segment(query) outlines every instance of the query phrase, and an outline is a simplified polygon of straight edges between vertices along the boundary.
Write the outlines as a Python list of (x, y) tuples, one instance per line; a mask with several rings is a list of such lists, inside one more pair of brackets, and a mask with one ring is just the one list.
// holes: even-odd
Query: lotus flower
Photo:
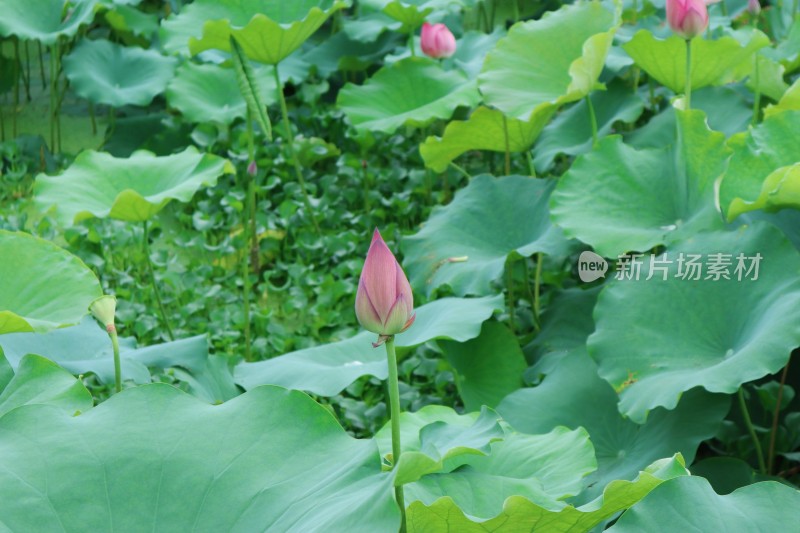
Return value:
[(413, 322), (415, 318), (413, 311), (413, 297), (410, 285), (401, 267), (376, 228), (360, 277), (355, 306), (356, 315), (361, 325), (369, 331), (379, 334), (384, 339), (406, 330)]
[(748, 12), (754, 15), (758, 15), (759, 14), (761, 10), (761, 6), (760, 5), (759, 0), (748, 0), (747, 9)]
[(666, 10), (667, 20), (673, 32), (682, 37), (688, 40), (693, 38), (704, 31), (708, 24), (708, 13), (705, 0), (667, 0), (666, 5)]
[(422, 26), (420, 43), (423, 53), (433, 58), (446, 58), (452, 56), (456, 49), (456, 42), (454, 37), (446, 25), (440, 23), (432, 25), (426, 22)]

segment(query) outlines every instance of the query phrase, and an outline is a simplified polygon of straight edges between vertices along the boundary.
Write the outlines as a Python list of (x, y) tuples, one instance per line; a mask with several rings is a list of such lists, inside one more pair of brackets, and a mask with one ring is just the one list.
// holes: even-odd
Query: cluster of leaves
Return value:
[[(800, 475), (800, 365), (791, 355), (800, 344), (800, 267), (796, 183), (800, 176), (800, 23), (789, 1), (752, 17), (741, 0), (715, 3), (707, 35), (692, 41), (692, 68), (686, 69), (685, 41), (668, 34), (661, 3), (572, 3), (464, 0), (197, 0), (188, 4), (125, 0), (0, 0), (0, 134), (0, 461), (0, 525), (10, 529), (104, 530), (131, 523), (161, 530), (394, 531), (401, 523), (392, 488), (405, 487), (409, 531), (660, 531), (678, 508), (685, 520), (711, 530), (777, 531), (796, 524)], [(387, 359), (357, 327), (352, 310), (360, 263), (375, 225), (400, 254), (419, 303), (415, 325), (399, 337), (403, 454), (392, 458), (383, 386)], [(105, 292), (117, 295), (124, 392), (111, 397), (114, 369), (109, 337), (86, 314), (89, 303)], [(423, 21), (445, 22), (459, 38), (456, 55), (441, 62), (422, 57), (415, 34)], [(580, 281), (579, 257), (589, 249), (610, 261), (610, 272), (593, 282)], [(726, 275), (687, 276), (687, 257), (716, 258)], [(691, 109), (684, 94), (686, 71), (691, 77)]]

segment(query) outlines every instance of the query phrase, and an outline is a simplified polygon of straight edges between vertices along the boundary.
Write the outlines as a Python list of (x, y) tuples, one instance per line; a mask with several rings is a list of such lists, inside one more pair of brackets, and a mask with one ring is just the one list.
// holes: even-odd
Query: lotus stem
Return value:
[(317, 234), (321, 237), (321, 231), (316, 219), (315, 215), (306, 187), (301, 168), (294, 149), (294, 141), (291, 129), (291, 124), (289, 120), (288, 111), (282, 85), (279, 76), (278, 65), (275, 64), (273, 70), (285, 132), (288, 151), (295, 171), (296, 176), (302, 192), (304, 203)]
[(593, 144), (593, 147), (596, 147), (598, 143), (598, 126), (595, 111), (589, 94), (585, 98), (587, 105), (591, 128)]
[[(760, 79), (758, 52), (754, 53), (754, 71), (753, 75), (755, 84), (752, 124), (755, 125), (758, 121), (761, 102)], [(753, 24), (755, 29), (757, 30), (760, 13), (755, 15)]]
[(143, 245), (146, 265), (148, 270), (154, 295), (161, 314), (162, 322), (166, 330), (171, 341), (174, 340), (174, 336), (164, 308), (156, 280), (155, 274), (150, 254), (149, 241), (149, 230), (147, 221), (143, 221)]
[(536, 256), (536, 260), (535, 281), (534, 286), (533, 307), (534, 317), (537, 330), (541, 330), (541, 322), (540, 318), (541, 314), (540, 305), (540, 292), (543, 257), (543, 253), (539, 252)]
[(471, 180), (472, 177), (464, 168), (457, 164), (451, 161), (450, 166), (458, 172), (469, 180)]
[[(396, 355), (394, 341), (394, 336), (390, 336), (385, 343), (388, 361), (388, 390), (390, 402), (390, 416), (392, 439), (392, 469), (396, 468), (400, 458), (401, 450), (400, 415), (399, 385)], [(401, 513), (401, 520), (400, 533), (406, 533), (406, 520), (403, 485), (395, 486), (395, 497)]]
[(753, 441), (759, 466), (760, 473), (765, 474), (766, 472), (766, 468), (761, 445), (756, 433), (749, 414), (744, 397), (743, 386), (741, 386), (738, 391), (738, 396), (740, 408), (746, 427)]
[(508, 258), (506, 266), (506, 275), (508, 298), (509, 326), (512, 332), (516, 333), (515, 320), (516, 309), (515, 308), (515, 297), (513, 287), (513, 260)]
[(535, 168), (533, 161), (532, 154), (530, 149), (529, 149), (527, 150), (526, 151), (526, 159), (530, 176), (534, 178), (538, 177), (537, 176)]
[(781, 378), (776, 400), (776, 404), (774, 409), (768, 453), (767, 473), (771, 474), (774, 466), (775, 450), (775, 444), (781, 406), (783, 395), (783, 391), (787, 377), (790, 359), (784, 367)]
[(121, 381), (121, 371), (120, 352), (117, 332), (115, 327), (112, 325), (107, 328), (108, 334), (111, 340), (112, 344), (114, 360), (115, 380), (115, 390), (117, 394), (122, 391)]
[[(255, 178), (245, 171), (246, 187), (246, 201), (242, 221), (245, 244), (241, 259), (243, 290), (244, 335), (245, 339), (245, 361), (252, 361), (251, 344), (250, 294), (251, 290), (250, 266), (253, 262), (253, 247), (256, 242), (254, 225), (255, 213), (255, 188), (254, 184)], [(249, 162), (253, 163), (255, 154), (252, 110), (248, 106), (247, 116)], [(252, 237), (254, 242), (250, 241)]]
[(21, 59), (19, 49), (19, 39), (15, 37), (13, 38), (14, 52), (14, 70), (15, 78), (13, 98), (14, 110), (12, 126), (12, 136), (16, 137), (18, 133), (17, 126), (17, 117), (20, 100), (20, 80), (22, 76), (20, 70)]
[(416, 57), (416, 54), (414, 40), (414, 32), (413, 30), (409, 32), (409, 37), (408, 44), (411, 56), (412, 57)]
[(691, 45), (692, 39), (686, 39), (686, 60), (685, 83), (685, 109), (687, 110), (691, 109)]
[(505, 161), (504, 159), (505, 167), (505, 175), (510, 175), (510, 142), (508, 129), (507, 118), (504, 113), (503, 118), (504, 141), (505, 149)]

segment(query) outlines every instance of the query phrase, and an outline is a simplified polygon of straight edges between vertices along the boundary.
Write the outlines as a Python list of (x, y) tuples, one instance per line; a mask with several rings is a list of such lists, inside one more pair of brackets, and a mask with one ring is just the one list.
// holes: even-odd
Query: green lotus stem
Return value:
[[(760, 81), (760, 77), (758, 55), (758, 51), (754, 55), (754, 79), (755, 83), (753, 111), (752, 124), (754, 125), (758, 122), (761, 100)], [(753, 24), (755, 29), (757, 30), (760, 13), (755, 15)]]
[(148, 270), (154, 295), (159, 308), (163, 324), (171, 341), (175, 339), (169, 323), (162, 301), (156, 280), (155, 274), (150, 254), (149, 241), (149, 231), (147, 221), (143, 221), (143, 245), (146, 265)]
[(50, 147), (53, 152), (55, 152), (55, 113), (56, 91), (56, 58), (57, 40), (56, 43), (50, 47), (50, 126)]
[(47, 82), (45, 74), (44, 59), (43, 49), (41, 41), (37, 41), (38, 49), (39, 60), (41, 81), (43, 91), (47, 86)]
[(115, 328), (111, 329), (114, 326), (109, 326), (108, 334), (111, 340), (112, 344), (114, 360), (115, 380), (115, 390), (118, 394), (122, 390), (121, 381), (121, 371), (120, 352), (117, 332)]
[(510, 145), (509, 134), (508, 130), (507, 117), (503, 115), (504, 145), (505, 143), (505, 175), (510, 175)]
[(530, 176), (534, 178), (538, 177), (537, 176), (530, 148), (529, 150), (526, 150), (526, 159)]
[(759, 114), (761, 98), (760, 86), (759, 73), (759, 68), (758, 55), (757, 52), (754, 56), (754, 80), (755, 84), (752, 122), (753, 126), (757, 123)]
[(450, 162), (450, 166), (469, 180), (473, 177), (464, 169), (464, 168), (453, 162)]
[(783, 391), (787, 377), (790, 360), (789, 359), (783, 370), (777, 395), (775, 408), (773, 413), (773, 417), (770, 438), (768, 453), (767, 473), (771, 474), (774, 466), (775, 450), (775, 444), (778, 427), (779, 417), (783, 395)]
[(591, 128), (592, 133), (593, 147), (596, 147), (598, 143), (598, 128), (596, 116), (592, 101), (589, 94), (585, 98), (587, 105)]
[(687, 110), (691, 109), (691, 43), (691, 39), (686, 39), (686, 60), (685, 83), (685, 109)]
[(653, 80), (651, 76), (648, 76), (648, 86), (650, 105), (651, 110), (655, 110), (655, 93), (654, 84)]
[[(252, 286), (250, 276), (250, 264), (252, 263), (253, 249), (257, 242), (255, 235), (254, 223), (255, 219), (255, 178), (245, 171), (247, 198), (242, 220), (244, 236), (245, 249), (241, 259), (243, 288), (243, 304), (245, 347), (245, 361), (252, 361), (251, 344), (250, 294)], [(255, 157), (254, 134), (252, 120), (252, 112), (248, 106), (247, 115), (248, 147), (249, 161), (253, 162)]]
[(515, 299), (513, 287), (513, 263), (511, 259), (508, 259), (506, 267), (506, 277), (508, 297), (509, 319), (509, 326), (512, 332), (516, 332), (515, 323)]
[(0, 141), (4, 142), (5, 140), (5, 122), (4, 115), (2, 110), (2, 106), (0, 104)]
[(414, 32), (413, 30), (409, 32), (409, 37), (408, 44), (410, 51), (411, 57), (416, 57), (416, 53), (414, 43)]
[(539, 252), (536, 257), (536, 264), (534, 288), (533, 309), (535, 322), (538, 331), (541, 328), (540, 319), (541, 314), (540, 307), (540, 292), (543, 258), (543, 254)]
[[(396, 355), (394, 341), (394, 336), (390, 336), (385, 343), (388, 361), (388, 390), (390, 402), (390, 415), (392, 439), (392, 469), (396, 467), (399, 461), (401, 452), (400, 414), (399, 385)], [(406, 520), (403, 485), (395, 486), (395, 495), (401, 514), (401, 522), (400, 533), (406, 532)]]
[[(17, 137), (17, 114), (19, 106), (19, 82), (18, 65), (18, 61), (14, 62), (15, 83), (13, 100), (12, 127), (12, 137)], [(15, 47), (16, 49), (16, 42)]]
[(88, 102), (88, 110), (91, 122), (92, 128), (92, 134), (95, 135), (97, 134), (97, 128), (95, 112), (94, 105), (92, 102)]
[(294, 141), (289, 120), (288, 111), (282, 85), (279, 76), (278, 65), (275, 64), (273, 70), (276, 86), (286, 137), (288, 151), (294, 167), (295, 173), (303, 195), (303, 200), (317, 234), (321, 236), (321, 231), (316, 219), (314, 211), (309, 198), (301, 168), (294, 149)]
[(755, 447), (760, 473), (765, 474), (766, 472), (766, 467), (760, 442), (757, 436), (748, 411), (745, 400), (743, 391), (743, 387), (740, 387), (738, 391), (738, 396), (740, 408), (744, 421)]

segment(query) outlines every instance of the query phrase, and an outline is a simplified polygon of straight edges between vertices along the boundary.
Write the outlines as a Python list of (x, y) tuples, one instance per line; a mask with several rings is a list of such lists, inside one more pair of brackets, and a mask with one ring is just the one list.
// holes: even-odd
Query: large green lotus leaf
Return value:
[[(35, 354), (46, 357), (74, 374), (94, 373), (102, 383), (113, 383), (115, 377), (111, 343), (106, 332), (91, 318), (87, 317), (79, 325), (44, 333), (19, 333), (0, 336), (0, 344), (12, 368), (16, 368), (26, 354)], [(122, 378), (140, 384), (152, 382), (148, 366), (164, 369), (178, 367), (188, 370), (193, 376), (202, 376), (207, 369), (208, 355), (208, 342), (205, 334), (147, 347), (138, 347), (134, 338), (120, 337), (120, 354)]]
[(473, 107), (480, 99), (474, 81), (469, 80), (465, 74), (456, 70), (447, 71), (431, 58), (410, 57), (379, 69), (367, 82), (360, 86), (349, 83), (339, 92), (337, 103), (356, 129), (391, 133), (403, 125), (422, 127), (437, 119), (448, 119), (459, 106)]
[(344, 0), (294, 0), (290, 2), (283, 0), (199, 0), (184, 7), (180, 12), (162, 23), (165, 50), (174, 51), (183, 50), (187, 43), (192, 55), (211, 49), (230, 51), (230, 37), (234, 36), (244, 52), (251, 59), (273, 65), (277, 64), (298, 48), (335, 12), (350, 4)]
[(457, 47), (455, 52), (451, 58), (451, 61), (468, 75), (471, 79), (475, 79), (479, 75), (488, 52), (493, 49), (497, 42), (504, 34), (501, 28), (496, 28), (495, 31), (489, 34), (477, 31), (471, 31), (465, 32), (461, 38), (457, 41)]
[[(714, 41), (701, 38), (692, 39), (692, 53), (691, 76), (692, 90), (711, 85), (720, 85), (734, 81), (738, 70), (745, 68), (744, 75), (750, 72), (754, 52), (770, 44), (769, 38), (761, 32), (755, 32), (745, 46), (732, 37), (723, 37)], [(686, 41), (682, 38), (674, 35), (667, 39), (659, 39), (647, 30), (640, 30), (623, 48), (634, 60), (636, 64), (656, 80), (676, 93), (683, 93), (685, 89), (686, 72)]]
[(774, 212), (786, 208), (800, 209), (800, 162), (793, 165), (779, 168), (765, 178), (761, 192), (753, 202), (745, 201), (740, 198), (734, 198), (728, 209), (728, 218), (731, 220), (743, 213), (759, 209), (769, 212)]
[[(237, 119), (247, 117), (247, 105), (240, 91), (236, 76), (232, 70), (211, 64), (198, 64), (187, 62), (178, 68), (175, 77), (170, 81), (166, 91), (166, 97), (170, 107), (177, 109), (188, 120), (199, 123), (210, 121), (222, 124), (230, 124)], [(274, 77), (265, 69), (253, 69), (257, 77), (263, 103), (268, 106), (274, 102), (276, 93)]]
[(600, 255), (612, 257), (631, 250), (643, 251), (702, 229), (720, 227), (722, 223), (715, 207), (714, 182), (723, 171), (729, 151), (725, 146), (723, 134), (709, 130), (702, 111), (676, 111), (679, 123), (677, 147), (639, 151), (627, 146), (619, 136), (606, 137), (593, 151), (578, 158), (560, 180), (552, 196), (551, 209), (553, 222), (563, 228), (566, 235), (577, 238), (593, 246)]
[(481, 334), (477, 338), (461, 343), (441, 340), (440, 344), (447, 359), (455, 371), (459, 394), (467, 411), (478, 411), (483, 406), (494, 407), (507, 395), (522, 386), (522, 375), (527, 365), (516, 337), (503, 323), (488, 321), (483, 324)]
[(572, 350), (584, 346), (588, 337), (594, 330), (595, 325), (592, 314), (601, 286), (588, 289), (577, 287), (554, 292), (549, 304), (541, 316), (541, 329), (531, 342), (524, 348), (528, 361), (551, 352)]
[(463, 533), (516, 533), (522, 531), (552, 531), (578, 533), (586, 532), (639, 501), (655, 487), (667, 480), (688, 474), (681, 455), (672, 458), (660, 460), (647, 467), (632, 481), (612, 481), (596, 500), (579, 507), (568, 505), (558, 510), (552, 510), (538, 505), (520, 496), (511, 496), (504, 503), (502, 512), (491, 520), (476, 522), (470, 520), (451, 498), (445, 496), (427, 507), (420, 502), (413, 502), (407, 509), (408, 528), (410, 532)]
[(176, 64), (175, 58), (166, 57), (155, 51), (142, 49), (137, 47), (125, 47), (106, 40), (95, 40), (83, 39), (63, 60), (64, 71), (72, 87), (78, 95), (92, 102), (118, 107), (130, 104), (144, 106), (149, 104), (154, 97), (162, 93), (173, 76)]
[(158, 14), (154, 13), (147, 13), (129, 5), (109, 5), (109, 10), (104, 13), (105, 18), (111, 28), (120, 33), (128, 32), (134, 35), (144, 37), (148, 39), (157, 31), (159, 18)]
[[(490, 443), (504, 438), (505, 434), (499, 422), (499, 417), (496, 412), (485, 408), (478, 414), (459, 415), (449, 407), (429, 405), (414, 413), (406, 412), (400, 414), (402, 453), (394, 471), (395, 477), (394, 483), (398, 486), (416, 481), (424, 475), (444, 470), (446, 462), (463, 455), (487, 455), (490, 451)], [(374, 437), (383, 456), (391, 456), (392, 440), (390, 424), (386, 424)]]
[(218, 406), (210, 406), (170, 386), (156, 384), (128, 389), (75, 418), (49, 405), (22, 406), (0, 418), (0, 513), (4, 527), (14, 531), (105, 531), (120, 526), (147, 525), (147, 530), (166, 531), (197, 529), (208, 531), (390, 531), (399, 528), (400, 517), (391, 490), (391, 475), (382, 472), (376, 443), (350, 438), (330, 413), (303, 393), (265, 386)]
[(360, 3), (370, 8), (380, 10), (388, 16), (402, 24), (402, 31), (408, 32), (420, 27), (432, 13), (439, 11), (446, 10), (450, 5), (460, 6), (464, 4), (464, 0), (362, 0)]
[(519, 390), (511, 394), (498, 405), (497, 410), (506, 421), (518, 430), (530, 433), (545, 432), (559, 426), (586, 429), (594, 446), (598, 463), (598, 470), (585, 478), (585, 488), (573, 503), (583, 504), (602, 494), (603, 488), (615, 480), (630, 480), (654, 461), (680, 453), (688, 462), (692, 462), (700, 442), (715, 435), (730, 406), (728, 396), (695, 389), (684, 394), (676, 408), (670, 411), (660, 408), (653, 411), (645, 424), (639, 425), (621, 415), (618, 410), (618, 398), (613, 388), (597, 374), (597, 366), (582, 347), (564, 354), (555, 353), (547, 354), (533, 370), (546, 375), (538, 386)]
[(36, 204), (46, 210), (55, 207), (55, 214), (64, 225), (71, 225), (92, 217), (103, 218), (107, 217), (132, 222), (146, 221), (153, 217), (172, 199), (187, 203), (199, 188), (206, 186), (213, 186), (222, 174), (235, 172), (233, 165), (227, 160), (211, 154), (201, 154), (192, 146), (182, 152), (166, 156), (159, 156), (143, 150), (135, 152), (128, 158), (117, 158), (103, 152), (83, 151), (60, 176), (37, 175), (34, 191)]
[[(777, 104), (768, 106), (764, 111), (765, 118), (768, 118), (783, 111), (790, 110), (800, 110), (800, 78), (798, 78), (785, 92)], [(800, 23), (798, 23), (798, 28), (800, 28)]]
[[(720, 87), (709, 86), (692, 92), (692, 109), (698, 109), (705, 113), (710, 129), (724, 133), (727, 138), (747, 129), (752, 122), (752, 102), (747, 99), (735, 85)], [(647, 148), (660, 148), (674, 143), (676, 124), (676, 109), (670, 106), (654, 116), (644, 125), (634, 130), (623, 134), (626, 143), (638, 149)]]
[[(779, 230), (767, 223), (758, 222), (732, 231), (701, 232), (669, 249), (664, 256), (641, 258), (641, 277), (612, 281), (601, 293), (595, 311), (596, 329), (588, 342), (589, 351), (598, 362), (599, 374), (621, 392), (619, 411), (637, 421), (645, 420), (648, 410), (661, 406), (672, 409), (684, 392), (698, 386), (712, 392), (735, 393), (741, 384), (778, 371), (785, 365), (792, 350), (800, 344), (800, 331), (793, 326), (800, 320), (800, 255)], [(699, 271), (688, 265), (692, 255), (698, 255)], [(730, 279), (715, 275), (714, 264), (718, 271)]]
[(77, 323), (86, 314), (92, 301), (102, 295), (102, 290), (96, 276), (81, 260), (54, 244), (27, 234), (0, 230), (0, 285), (0, 334), (31, 331), (41, 332)]
[(707, 480), (694, 476), (684, 476), (667, 481), (655, 489), (640, 502), (624, 513), (609, 531), (615, 533), (632, 533), (663, 532), (665, 524), (670, 524), (670, 528), (690, 530), (702, 525), (702, 531), (745, 531), (755, 533), (770, 533), (796, 530), (798, 525), (797, 511), (800, 507), (800, 491), (778, 482), (768, 481), (743, 487), (726, 496), (717, 495)]
[(562, 6), (558, 11), (546, 13), (540, 20), (517, 23), (487, 56), (479, 80), (479, 86), (486, 102), (511, 116), (525, 120), (539, 110), (581, 99), (600, 86), (597, 80), (601, 72), (615, 32), (615, 15), (596, 1)]
[(585, 430), (581, 428), (573, 430), (561, 427), (540, 435), (530, 435), (508, 430), (504, 439), (492, 442), (488, 454), (463, 454), (453, 458), (452, 471), (429, 474), (412, 483), (405, 485), (406, 503), (411, 504), (416, 501), (429, 505), (444, 497), (451, 497), (465, 514), (484, 520), (491, 519), (502, 513), (505, 501), (511, 496), (520, 496), (539, 506), (554, 511), (564, 508), (566, 504), (562, 500), (579, 492), (585, 475), (597, 468), (592, 445)]
[(6, 37), (14, 35), (23, 40), (38, 41), (45, 45), (52, 45), (62, 36), (70, 38), (75, 36), (81, 26), (91, 23), (94, 16), (96, 0), (82, 0), (78, 2), (70, 2), (69, 17), (62, 17), (65, 11), (66, 0), (29, 0), (22, 2), (18, 0), (0, 0), (0, 36)]
[[(370, 375), (386, 380), (388, 372), (385, 350), (371, 345), (377, 338), (374, 334), (363, 332), (349, 339), (317, 347), (297, 351), (264, 361), (253, 363), (239, 363), (234, 370), (234, 382), (248, 390), (261, 384), (271, 384), (308, 391), (323, 396), (334, 396), (361, 376)], [(471, 299), (457, 298), (444, 298), (416, 308), (416, 320), (410, 330), (396, 336), (396, 344), (400, 349), (416, 346), (430, 340), (446, 338), (461, 342), (477, 337), (480, 333), (482, 323), (490, 318), (496, 309), (504, 307), (502, 295)]]
[(28, 355), (20, 363), (13, 378), (7, 385), (0, 395), (0, 416), (22, 405), (43, 404), (54, 406), (70, 415), (91, 409), (93, 405), (92, 396), (80, 381), (54, 363), (42, 357), (35, 355)]
[(547, 204), (555, 182), (520, 176), (495, 177), (488, 175), (473, 177), (467, 187), (458, 192), (449, 206), (436, 207), (421, 231), (403, 239), (406, 272), (415, 287), (428, 293), (440, 285), (448, 284), (456, 294), (492, 294), (491, 283), (502, 275), (507, 257), (513, 252), (525, 257), (537, 252), (556, 254), (563, 250), (566, 242), (561, 231), (550, 223)]
[[(592, 130), (588, 106), (585, 99), (562, 112), (549, 124), (543, 130), (534, 149), (534, 163), (538, 172), (543, 172), (549, 169), (558, 154), (574, 156), (591, 151), (593, 145)], [(616, 122), (633, 123), (638, 119), (644, 108), (643, 98), (618, 84), (611, 84), (606, 91), (596, 91), (589, 96), (596, 114), (598, 137), (603, 137), (612, 132)]]
[(746, 85), (754, 93), (757, 88), (760, 93), (776, 101), (780, 100), (788, 88), (784, 80), (785, 70), (784, 66), (777, 62), (770, 59), (761, 53), (757, 53), (756, 56), (758, 63), (758, 70), (757, 75), (754, 68), (751, 69)]
[[(762, 123), (746, 132), (731, 138), (728, 144), (734, 152), (721, 183), (719, 194), (720, 205), (729, 220), (733, 220), (749, 202), (757, 202), (762, 194), (771, 192), (769, 180), (776, 181), (776, 170), (793, 165), (800, 161), (800, 145), (797, 141), (797, 133), (800, 129), (800, 111), (789, 111), (774, 114), (765, 119)], [(734, 204), (738, 212), (734, 211)]]
[[(472, 150), (489, 150), (497, 152), (505, 152), (507, 147), (510, 152), (522, 152), (529, 149), (552, 115), (556, 110), (556, 106), (550, 106), (548, 112), (542, 111), (532, 116), (530, 122), (505, 117), (502, 112), (481, 106), (475, 110), (467, 120), (450, 122), (441, 137), (429, 136), (420, 147), (420, 152), (427, 167), (437, 172), (443, 172), (452, 161), (465, 152)], [(508, 145), (506, 145), (506, 130), (508, 134)]]

